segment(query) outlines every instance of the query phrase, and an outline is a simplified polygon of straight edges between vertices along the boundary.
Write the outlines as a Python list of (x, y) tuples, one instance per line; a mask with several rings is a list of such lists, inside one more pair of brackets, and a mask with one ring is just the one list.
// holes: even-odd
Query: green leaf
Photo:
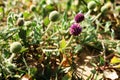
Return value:
[(28, 11), (26, 11), (23, 13), (23, 16), (25, 19), (28, 18), (26, 19), (30, 18), (31, 15), (30, 14)]
[(34, 76), (37, 71), (37, 68), (33, 67), (31, 69), (30, 67), (30, 72), (31, 74), (29, 75)]
[(110, 63), (113, 64), (120, 63), (120, 58), (119, 58), (115, 56), (111, 59)]
[(26, 30), (22, 29), (20, 29), (19, 36), (21, 39), (26, 40)]
[(74, 50), (75, 54), (76, 53), (81, 50), (82, 50), (82, 46), (81, 45), (77, 45)]
[(67, 10), (69, 10), (71, 6), (72, 2), (72, 0), (69, 0), (67, 3)]
[(99, 61), (100, 65), (104, 65), (105, 62), (103, 57), (100, 57), (100, 63)]
[(64, 38), (60, 41), (60, 50), (64, 49), (65, 48), (67, 43), (66, 42)]
[(52, 5), (46, 5), (45, 7), (45, 11), (48, 12), (49, 12), (55, 9), (56, 8)]
[(106, 32), (110, 31), (109, 27), (111, 26), (111, 22), (109, 20), (107, 23), (106, 21), (105, 28), (105, 32)]
[(48, 17), (46, 17), (45, 16), (44, 21), (45, 26), (47, 26), (49, 23), (50, 22)]
[(71, 80), (71, 77), (67, 74), (61, 79), (64, 80)]
[(3, 12), (3, 8), (1, 6), (0, 8), (0, 12)]

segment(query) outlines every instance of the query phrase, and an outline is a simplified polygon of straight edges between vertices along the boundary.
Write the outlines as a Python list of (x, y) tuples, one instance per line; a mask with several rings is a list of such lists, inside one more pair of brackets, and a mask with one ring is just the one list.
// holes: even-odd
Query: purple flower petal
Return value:
[(78, 23), (84, 20), (84, 15), (82, 13), (78, 13), (75, 17), (76, 24), (77, 23)]
[(76, 36), (80, 34), (82, 30), (82, 27), (77, 23), (75, 23), (71, 25), (70, 30), (70, 34)]

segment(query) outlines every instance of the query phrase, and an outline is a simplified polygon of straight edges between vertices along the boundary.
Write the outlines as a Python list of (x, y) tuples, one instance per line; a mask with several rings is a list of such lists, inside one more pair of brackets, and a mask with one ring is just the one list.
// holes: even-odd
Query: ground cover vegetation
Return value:
[(120, 80), (120, 0), (0, 0), (0, 80)]

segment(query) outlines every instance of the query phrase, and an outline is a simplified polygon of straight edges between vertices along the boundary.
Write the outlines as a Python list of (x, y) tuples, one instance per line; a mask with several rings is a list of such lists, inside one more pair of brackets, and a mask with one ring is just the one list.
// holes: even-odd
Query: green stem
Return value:
[(50, 22), (45, 32), (46, 34), (48, 31), (51, 27), (53, 22)]
[(69, 45), (73, 38), (73, 35), (72, 35), (66, 45), (65, 48)]
[(54, 33), (50, 36), (49, 36), (47, 40), (48, 40), (60, 32), (58, 31)]
[(89, 10), (85, 15), (85, 17), (89, 17), (87, 16), (91, 14), (90, 13), (93, 11)]
[(27, 67), (28, 73), (29, 75), (30, 73), (30, 68), (28, 66), (26, 61), (24, 57), (23, 56), (23, 61), (26, 67)]
[(91, 21), (93, 22), (97, 19), (103, 14), (101, 13), (100, 13)]
[(13, 58), (15, 57), (15, 53), (11, 53), (13, 54), (8, 58), (10, 59), (7, 59), (7, 61), (12, 62)]

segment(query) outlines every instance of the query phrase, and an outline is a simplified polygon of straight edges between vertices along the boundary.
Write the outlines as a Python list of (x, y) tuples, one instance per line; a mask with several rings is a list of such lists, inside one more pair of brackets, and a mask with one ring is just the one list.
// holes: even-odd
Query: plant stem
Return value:
[(72, 35), (66, 45), (65, 48), (69, 45), (73, 38), (73, 35)]
[(49, 39), (51, 38), (60, 32), (58, 31), (56, 31), (56, 32), (52, 34), (52, 35), (47, 38)]
[(87, 16), (91, 14), (90, 13), (93, 11), (89, 10), (85, 15), (85, 17), (89, 17)]
[(44, 34), (48, 32), (48, 31), (51, 27), (53, 23), (51, 20)]
[(15, 57), (15, 53), (11, 53), (13, 54), (8, 58), (10, 59), (7, 59), (7, 61), (12, 62), (13, 58)]
[(93, 22), (97, 19), (103, 14), (101, 13), (100, 13), (91, 21)]
[(106, 65), (106, 50), (103, 40), (102, 42), (103, 52), (102, 52), (105, 64), (103, 65)]

